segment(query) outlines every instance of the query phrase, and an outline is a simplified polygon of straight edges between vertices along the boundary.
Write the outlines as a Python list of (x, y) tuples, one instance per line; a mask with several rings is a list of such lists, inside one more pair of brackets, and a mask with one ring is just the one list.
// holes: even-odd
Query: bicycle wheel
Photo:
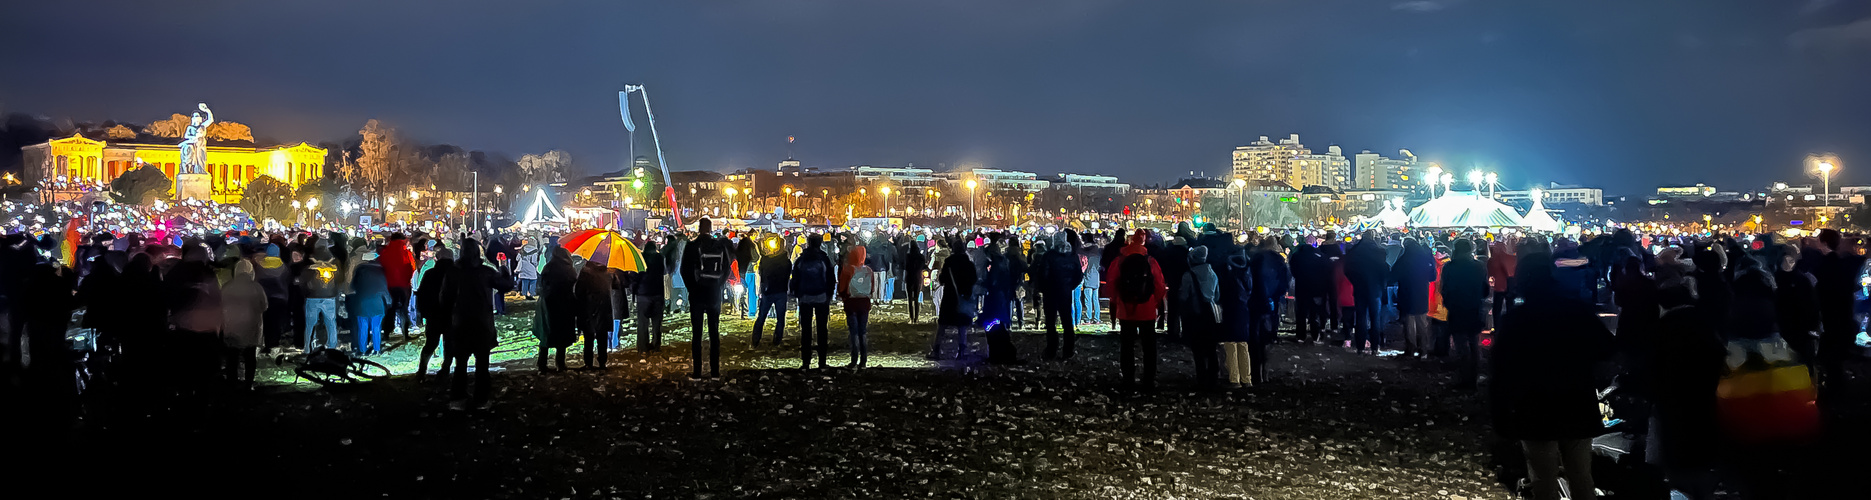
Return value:
[(355, 381), (344, 374), (318, 370), (309, 370), (305, 368), (295, 368), (295, 373), (300, 377), (328, 387), (331, 386), (344, 385)]
[(391, 371), (385, 366), (379, 363), (373, 361), (362, 359), (353, 359), (349, 367), (350, 374), (368, 380), (373, 380), (391, 375)]

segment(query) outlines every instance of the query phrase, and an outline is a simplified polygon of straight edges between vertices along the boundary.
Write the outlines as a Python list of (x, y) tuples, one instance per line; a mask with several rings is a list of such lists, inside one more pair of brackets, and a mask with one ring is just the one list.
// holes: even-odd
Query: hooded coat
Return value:
[[(867, 260), (876, 260), (869, 258), (869, 249), (864, 246), (853, 246), (846, 255), (845, 260), (838, 275), (837, 292), (843, 303), (847, 313), (865, 313), (871, 310), (871, 298), (854, 298), (849, 295), (851, 282), (856, 270), (861, 267), (867, 265)], [(875, 282), (876, 278), (872, 276), (873, 288), (880, 288), (883, 284)]]
[(490, 351), (498, 342), (498, 335), (493, 317), (494, 292), (504, 293), (513, 290), (512, 280), (493, 268), (486, 265), (478, 242), (472, 239), (464, 239), (461, 245), (461, 257), (457, 260), (454, 272), (448, 276), (441, 303), (446, 305), (452, 313), (450, 320), (454, 329), (449, 334), (448, 342), (463, 354)]
[(348, 297), (346, 302), (353, 318), (362, 317), (380, 317), (385, 315), (390, 302), (387, 274), (381, 265), (375, 259), (361, 262), (353, 272), (351, 286), (353, 293)]
[(621, 288), (615, 273), (599, 261), (588, 261), (579, 270), (573, 292), (576, 297), (578, 318), (580, 329), (589, 334), (596, 332), (609, 332), (615, 313), (619, 312), (613, 306), (612, 291)]
[(1442, 303), (1449, 312), (1449, 321), (1472, 321), (1471, 331), (1477, 331), (1482, 321), (1481, 311), (1485, 309), (1484, 303), (1489, 292), (1489, 283), (1488, 272), (1484, 265), (1475, 259), (1475, 253), (1466, 245), (1458, 243), (1451, 253), (1450, 260), (1443, 266), (1438, 284), (1442, 298)]
[(820, 235), (814, 234), (807, 238), (807, 247), (793, 264), (792, 272), (788, 286), (789, 295), (799, 300), (800, 306), (811, 305), (828, 304), (837, 289), (832, 261), (823, 248), (823, 242)]
[[(1249, 342), (1252, 337), (1251, 325), (1253, 321), (1252, 296), (1253, 277), (1249, 260), (1244, 250), (1237, 247), (1222, 259), (1223, 265), (1213, 268), (1216, 274), (1219, 302), (1222, 313), (1222, 325), (1216, 328), (1217, 342)], [(1208, 261), (1213, 262), (1215, 257), (1211, 254)], [(1204, 247), (1211, 252), (1212, 248)]]
[(1410, 241), (1390, 271), (1390, 280), (1398, 284), (1397, 305), (1400, 314), (1409, 315), (1420, 315), (1429, 313), (1428, 303), (1431, 283), (1436, 277), (1436, 263), (1433, 255), (1420, 241)]
[(207, 249), (197, 244), (186, 247), (182, 260), (164, 276), (164, 288), (168, 299), (171, 322), (177, 329), (196, 332), (217, 332), (222, 324), (220, 298), (221, 290), (215, 273), (207, 259)]
[(1048, 250), (1034, 266), (1041, 291), (1049, 300), (1069, 300), (1069, 296), (1074, 289), (1080, 285), (1085, 276), (1085, 261), (1074, 251), (1065, 232), (1055, 233), (1053, 242), (1048, 246)]
[(942, 287), (943, 292), (938, 318), (939, 323), (943, 325), (958, 326), (969, 325), (974, 319), (970, 311), (971, 307), (964, 308), (963, 301), (973, 301), (972, 292), (976, 284), (977, 278), (974, 264), (965, 258), (951, 258), (946, 260), (937, 277), (937, 285)]
[[(1109, 278), (1105, 280), (1103, 294), (1111, 299), (1116, 315), (1120, 321), (1153, 321), (1157, 319), (1158, 306), (1165, 298), (1168, 290), (1161, 267), (1154, 258), (1150, 257), (1144, 245), (1145, 236), (1143, 232), (1134, 232), (1129, 238), (1129, 243), (1122, 247), (1117, 258), (1112, 261), (1109, 270)], [(1128, 261), (1132, 266), (1137, 262), (1129, 257), (1133, 255), (1143, 257), (1142, 262), (1149, 266), (1149, 272), (1153, 283), (1149, 300), (1145, 302), (1132, 303), (1125, 300), (1119, 290), (1119, 283), (1125, 275), (1124, 267)]]
[(541, 260), (544, 253), (536, 243), (529, 242), (522, 246), (517, 259), (515, 274), (518, 279), (538, 279)]
[(449, 279), (457, 269), (451, 252), (438, 252), (437, 258), (430, 259), (429, 269), (422, 274), (415, 298), (416, 307), (425, 323), (425, 332), (431, 334), (444, 334), (451, 330), (452, 315), (441, 298), (447, 288)]
[(575, 284), (578, 278), (577, 270), (572, 266), (569, 251), (555, 246), (539, 278), (539, 299), (534, 319), (534, 334), (546, 347), (561, 348), (569, 346), (577, 340), (578, 301), (575, 292)]
[(1592, 438), (1604, 432), (1596, 391), (1600, 387), (1595, 369), (1615, 352), (1612, 336), (1589, 303), (1573, 299), (1556, 290), (1551, 264), (1544, 266), (1522, 266), (1517, 273), (1525, 303), (1507, 312), (1494, 335), (1491, 362), (1493, 373), (1490, 399), (1496, 432), (1508, 439), (1541, 441)]
[(1352, 288), (1352, 295), (1358, 300), (1374, 300), (1380, 297), (1385, 287), (1386, 279), (1389, 273), (1385, 248), (1373, 237), (1367, 234), (1348, 250), (1344, 262), (1344, 274)]
[(222, 295), (223, 327), (221, 333), (225, 346), (235, 348), (252, 348), (262, 346), (263, 320), (268, 304), (265, 290), (255, 279), (254, 268), (250, 261), (243, 260), (235, 264), (231, 279), (223, 286)]
[(1178, 296), (1183, 310), (1176, 312), (1187, 318), (1195, 318), (1199, 315), (1208, 315), (1205, 321), (1197, 321), (1197, 325), (1215, 324), (1220, 322), (1219, 311), (1219, 288), (1218, 277), (1207, 260), (1207, 248), (1199, 246), (1188, 250), (1185, 259), (1187, 269), (1181, 281)]

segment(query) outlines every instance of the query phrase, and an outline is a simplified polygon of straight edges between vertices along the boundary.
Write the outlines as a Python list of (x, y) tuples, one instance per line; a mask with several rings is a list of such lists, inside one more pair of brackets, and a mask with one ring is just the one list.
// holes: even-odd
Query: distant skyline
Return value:
[[(123, 2), (14, 4), (0, 18), (1, 65), (15, 76), (0, 81), (0, 110), (90, 121), (149, 122), (210, 102), (219, 119), (247, 123), (259, 137), (312, 142), (343, 139), (375, 117), (420, 141), (509, 154), (569, 150), (585, 175), (623, 168), (630, 153), (615, 98), (625, 82), (648, 85), (671, 166), (679, 170), (771, 168), (789, 152), (809, 166), (972, 164), (1048, 175), (1067, 172), (1115, 175), (1134, 183), (1166, 183), (1191, 170), (1224, 174), (1233, 147), (1297, 132), (1315, 152), (1337, 144), (1349, 155), (1366, 149), (1393, 157), (1401, 147), (1450, 168), (1496, 170), (1511, 189), (1552, 182), (1598, 186), (1614, 194), (1641, 194), (1659, 185), (1702, 182), (1730, 190), (1808, 181), (1799, 170), (1808, 153), (1836, 153), (1841, 169), (1833, 186), (1871, 183), (1871, 69), (1871, 0), (1695, 1), (1277, 0), (1159, 3), (1104, 0), (891, 2), (777, 1), (516, 3), (484, 1), (444, 3), (339, 1), (312, 4), (215, 1), (176, 5)], [(646, 120), (638, 113), (638, 153), (652, 157)]]

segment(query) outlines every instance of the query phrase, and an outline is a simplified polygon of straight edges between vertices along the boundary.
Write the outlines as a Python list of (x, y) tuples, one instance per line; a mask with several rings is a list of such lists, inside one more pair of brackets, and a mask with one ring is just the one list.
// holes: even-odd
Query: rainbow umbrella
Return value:
[(618, 271), (644, 271), (645, 265), (641, 251), (632, 243), (615, 231), (594, 229), (575, 233), (561, 239), (561, 245), (572, 253), (591, 261), (596, 261)]

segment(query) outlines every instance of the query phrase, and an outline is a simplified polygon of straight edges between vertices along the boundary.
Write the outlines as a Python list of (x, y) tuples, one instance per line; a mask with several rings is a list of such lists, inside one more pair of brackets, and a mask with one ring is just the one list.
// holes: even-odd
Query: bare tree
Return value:
[(382, 195), (395, 171), (396, 140), (394, 130), (382, 124), (377, 120), (371, 118), (359, 132), (362, 137), (359, 156), (356, 160), (356, 181), (365, 193), (373, 199)]

